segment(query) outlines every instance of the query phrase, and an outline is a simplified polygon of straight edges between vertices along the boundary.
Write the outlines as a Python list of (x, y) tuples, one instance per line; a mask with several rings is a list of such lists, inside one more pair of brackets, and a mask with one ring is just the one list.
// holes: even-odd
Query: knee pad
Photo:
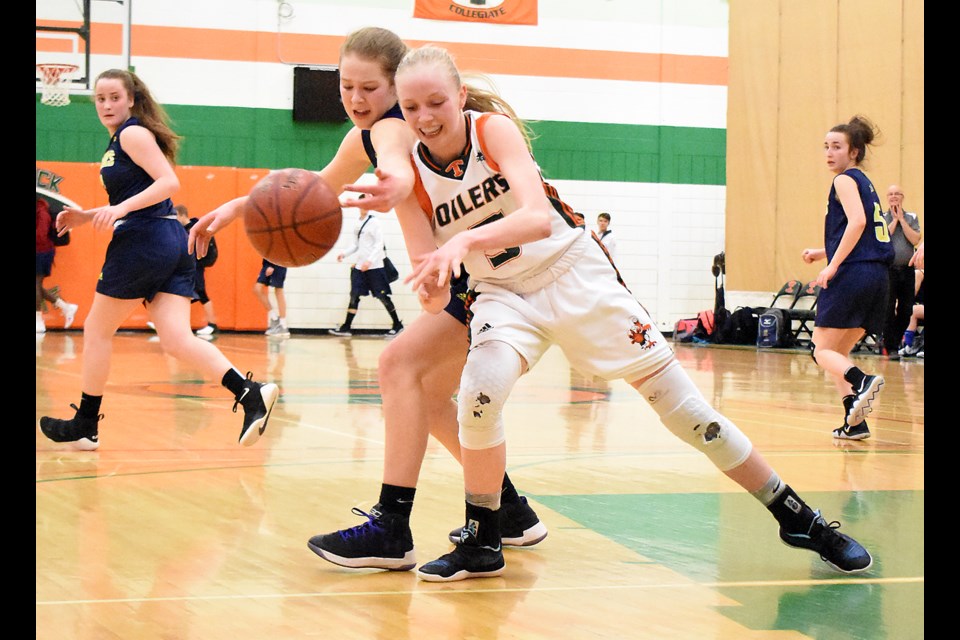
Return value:
[(722, 471), (728, 471), (742, 464), (752, 451), (752, 444), (748, 437), (729, 420), (710, 406), (679, 364), (675, 363), (653, 378), (643, 383), (638, 389), (660, 417), (662, 423), (675, 435), (700, 450)]
[(517, 352), (506, 343), (492, 340), (477, 345), (470, 350), (465, 364), (457, 397), (458, 407), (459, 439), (462, 446), (469, 449), (487, 449), (497, 446), (505, 441), (502, 411), (507, 398), (522, 372), (521, 358)]

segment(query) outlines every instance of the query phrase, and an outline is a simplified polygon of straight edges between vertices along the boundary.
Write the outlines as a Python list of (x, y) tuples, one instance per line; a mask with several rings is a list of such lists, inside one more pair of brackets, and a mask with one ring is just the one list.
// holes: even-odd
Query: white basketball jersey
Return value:
[[(421, 207), (430, 220), (438, 245), (442, 245), (459, 232), (497, 220), (517, 210), (518, 206), (507, 181), (500, 173), (495, 159), (487, 155), (483, 135), (484, 122), (491, 117), (508, 117), (500, 114), (465, 111), (468, 142), (462, 156), (442, 167), (436, 164), (421, 143), (414, 147), (413, 159), (417, 172), (415, 191)], [(556, 213), (552, 221), (552, 232), (549, 237), (530, 243), (497, 251), (471, 252), (465, 257), (464, 264), (472, 279), (497, 283), (518, 282), (544, 271), (557, 260), (584, 231), (582, 218), (558, 198), (555, 190), (544, 181), (544, 190)]]

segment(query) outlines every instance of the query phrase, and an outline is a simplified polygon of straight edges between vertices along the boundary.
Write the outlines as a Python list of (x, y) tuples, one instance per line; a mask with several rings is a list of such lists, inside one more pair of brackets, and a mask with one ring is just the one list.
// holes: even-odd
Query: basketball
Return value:
[(270, 172), (257, 183), (251, 191), (244, 207), (244, 219), (247, 236), (255, 249), (266, 260), (283, 267), (296, 267), (312, 264), (327, 254), (339, 238), (342, 222), (342, 208), (336, 194), (320, 176), (304, 169), (290, 168)]

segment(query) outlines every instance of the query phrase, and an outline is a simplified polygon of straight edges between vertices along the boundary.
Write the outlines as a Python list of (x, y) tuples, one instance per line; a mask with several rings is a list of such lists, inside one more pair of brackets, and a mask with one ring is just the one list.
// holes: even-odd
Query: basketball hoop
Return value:
[(64, 106), (70, 104), (70, 98), (62, 78), (77, 71), (79, 67), (73, 64), (49, 63), (35, 64), (41, 75), (43, 90), (40, 103), (50, 106)]

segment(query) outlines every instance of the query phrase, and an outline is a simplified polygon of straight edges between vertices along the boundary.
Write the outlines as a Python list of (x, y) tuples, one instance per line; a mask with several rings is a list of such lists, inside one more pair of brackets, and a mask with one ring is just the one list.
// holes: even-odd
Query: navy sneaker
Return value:
[(450, 582), (473, 578), (494, 577), (502, 574), (505, 566), (502, 550), (502, 545), (498, 544), (496, 548), (482, 545), (469, 529), (464, 528), (462, 538), (452, 552), (421, 566), (416, 573), (421, 580), (432, 582)]
[(321, 558), (337, 565), (352, 568), (376, 568), (397, 571), (408, 571), (416, 566), (415, 552), (408, 518), (397, 514), (386, 514), (381, 512), (379, 504), (374, 506), (369, 514), (357, 508), (351, 509), (354, 514), (368, 518), (367, 522), (351, 528), (330, 533), (313, 536), (308, 542), (308, 547)]
[(852, 426), (857, 425), (865, 419), (866, 415), (872, 411), (872, 403), (875, 402), (881, 391), (884, 383), (884, 377), (877, 375), (866, 375), (858, 389), (853, 389), (853, 401), (847, 413), (847, 423)]
[(74, 404), (70, 404), (71, 408), (76, 412), (74, 418), (67, 420), (42, 416), (39, 421), (39, 427), (42, 433), (49, 439), (55, 442), (69, 444), (73, 449), (85, 451), (93, 451), (99, 448), (98, 429), (98, 422), (104, 417), (102, 413), (95, 418), (85, 418), (78, 415), (78, 407)]
[[(500, 516), (501, 542), (503, 546), (512, 547), (523, 547), (536, 545), (544, 539), (548, 533), (547, 529), (530, 506), (525, 496), (521, 496), (519, 502), (513, 503), (501, 503)], [(448, 535), (449, 540), (456, 545), (460, 543), (463, 527), (452, 530)]]
[(242, 405), (244, 410), (244, 420), (238, 443), (244, 446), (249, 446), (255, 443), (264, 432), (273, 407), (279, 395), (279, 389), (277, 385), (272, 383), (259, 383), (252, 380), (252, 372), (248, 372), (246, 378), (243, 391), (236, 397), (232, 412), (237, 412), (238, 405)]
[(854, 539), (837, 531), (841, 524), (835, 521), (827, 523), (818, 509), (806, 533), (790, 533), (780, 527), (779, 534), (782, 541), (789, 546), (811, 550), (818, 553), (823, 561), (836, 570), (848, 574), (864, 572), (872, 566), (872, 558), (868, 551)]

